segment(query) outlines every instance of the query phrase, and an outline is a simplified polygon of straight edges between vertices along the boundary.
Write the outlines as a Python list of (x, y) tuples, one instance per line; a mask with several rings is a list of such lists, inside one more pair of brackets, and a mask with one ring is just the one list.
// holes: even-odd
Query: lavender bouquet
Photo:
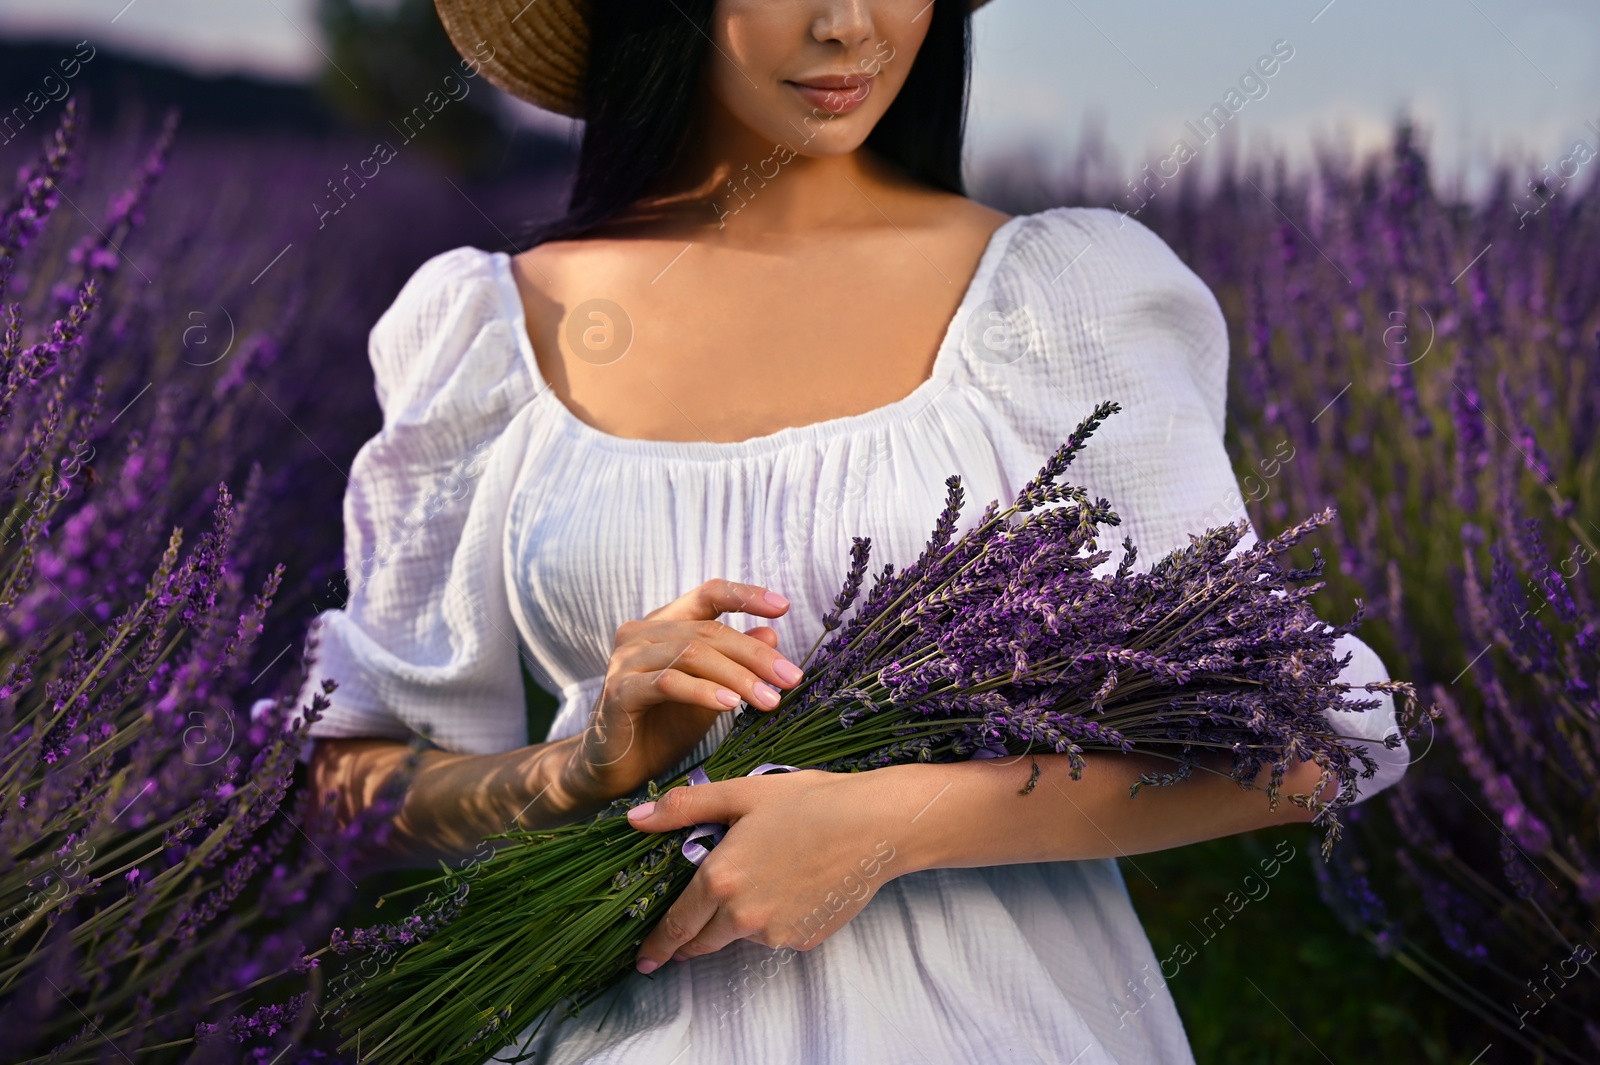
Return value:
[[(991, 502), (974, 529), (953, 540), (964, 499), (959, 477), (949, 478), (946, 506), (923, 553), (904, 570), (885, 565), (853, 616), (871, 553), (868, 540), (856, 539), (848, 576), (806, 661), (807, 677), (769, 713), (742, 712), (726, 740), (696, 771), (713, 781), (747, 774), (766, 762), (853, 772), (912, 761), (937, 762), (1049, 752), (1067, 755), (1076, 780), (1088, 751), (1137, 751), (1171, 760), (1171, 772), (1143, 775), (1133, 787), (1174, 784), (1199, 769), (1228, 774), (1248, 789), (1268, 765), (1267, 801), (1276, 809), (1286, 769), (1307, 759), (1321, 767), (1317, 789), (1289, 799), (1315, 812), (1327, 853), (1339, 836), (1338, 809), (1353, 801), (1356, 777), (1374, 775), (1376, 763), (1334, 733), (1323, 710), (1376, 707), (1378, 700), (1347, 700), (1333, 641), (1359, 624), (1361, 610), (1345, 625), (1324, 624), (1309, 606), (1323, 565), (1291, 569), (1283, 557), (1306, 534), (1333, 519), (1331, 509), (1243, 551), (1234, 551), (1249, 526), (1243, 521), (1209, 530), (1144, 573), (1134, 573), (1135, 547), (1127, 537), (1114, 575), (1094, 575), (1112, 554), (1097, 547), (1100, 526), (1120, 523), (1107, 503), (1058, 480), (1096, 428), (1119, 406), (1103, 402), (1005, 509)], [(358, 933), (357, 946), (399, 950), (393, 963), (329, 1002), (348, 1047), (360, 1036), (364, 1062), (478, 1062), (564, 1003), (573, 1014), (625, 976), (653, 919), (686, 887), (697, 867), (680, 853), (692, 830), (650, 835), (631, 828), (625, 811), (660, 791), (653, 781), (643, 796), (620, 800), (585, 822), (553, 829), (502, 833), (502, 849), (468, 881), (453, 871), (427, 886), (451, 888), (451, 912)], [(1406, 717), (1415, 713), (1415, 690), (1404, 682), (1383, 681), (1360, 687), (1403, 694)], [(1332, 803), (1315, 797), (1335, 777), (1346, 786)]]

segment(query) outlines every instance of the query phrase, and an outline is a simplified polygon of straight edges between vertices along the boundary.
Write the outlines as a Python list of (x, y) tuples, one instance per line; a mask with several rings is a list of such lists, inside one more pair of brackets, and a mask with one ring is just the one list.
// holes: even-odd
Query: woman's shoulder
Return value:
[(1059, 206), (1017, 216), (1019, 228), (1009, 244), (1012, 254), (1054, 261), (1065, 253), (1066, 257), (1052, 281), (1064, 279), (1070, 270), (1085, 279), (1135, 279), (1151, 282), (1198, 279), (1165, 240), (1129, 213), (1109, 208), (1080, 206)]
[(491, 402), (494, 394), (532, 392), (515, 333), (516, 317), (506, 289), (504, 256), (472, 246), (461, 246), (435, 254), (415, 269), (370, 331), (368, 348), (378, 397), (387, 421), (437, 407), (450, 395), (459, 393), (465, 401), (475, 390), (481, 403)]
[(986, 313), (968, 331), (978, 377), (996, 384), (1022, 406), (1039, 405), (1052, 412), (1057, 394), (1114, 386), (1127, 396), (1156, 381), (1166, 390), (1190, 381), (1207, 412), (1220, 421), (1226, 383), (1229, 341), (1225, 317), (1212, 290), (1158, 234), (1132, 216), (1109, 208), (1056, 207), (1019, 216), (1000, 262), (977, 307)]
[(464, 299), (471, 300), (492, 293), (496, 262), (494, 253), (469, 245), (452, 248), (433, 255), (414, 269), (374, 326), (374, 336), (402, 339), (407, 333), (426, 328)]
[(1008, 243), (1004, 263), (996, 279), (997, 297), (1072, 321), (1093, 321), (1108, 337), (1124, 326), (1139, 332), (1151, 326), (1175, 330), (1210, 347), (1225, 330), (1222, 312), (1213, 292), (1161, 236), (1126, 212), (1100, 207), (1056, 207), (1017, 217), (1017, 228)]

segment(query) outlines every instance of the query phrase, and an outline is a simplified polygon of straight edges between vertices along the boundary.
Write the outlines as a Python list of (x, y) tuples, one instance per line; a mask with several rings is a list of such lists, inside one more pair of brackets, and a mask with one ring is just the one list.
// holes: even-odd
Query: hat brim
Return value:
[[(434, 0), (437, 11), (451, 42), (476, 72), (510, 94), (548, 110), (577, 119), (584, 115), (582, 88), (589, 44), (589, 0)], [(989, 0), (971, 0), (970, 11), (983, 7)]]

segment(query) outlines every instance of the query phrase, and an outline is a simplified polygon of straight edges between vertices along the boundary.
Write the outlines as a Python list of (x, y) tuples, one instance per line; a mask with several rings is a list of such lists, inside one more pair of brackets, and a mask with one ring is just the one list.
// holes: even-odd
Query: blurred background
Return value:
[[(1118, 185), (1170, 151), (1173, 138), (1278, 39), (1290, 42), (1295, 57), (1230, 132), (1228, 149), (1249, 153), (1278, 148), (1294, 163), (1306, 163), (1319, 145), (1366, 152), (1386, 144), (1396, 115), (1406, 111), (1432, 132), (1426, 155), (1442, 186), (1476, 195), (1486, 191), (1494, 159), (1518, 159), (1536, 167), (1600, 117), (1600, 68), (1592, 43), (1600, 37), (1600, 10), (1581, 0), (1424, 0), (1400, 6), (1369, 0), (1307, 0), (1290, 4), (1242, 0), (1195, 6), (1170, 0), (1127, 6), (1089, 0), (1004, 0), (987, 5), (974, 17), (976, 48), (969, 138), (975, 170), (1003, 155), (1023, 150), (1052, 165), (1082, 159)], [(222, 6), (189, 0), (9, 0), (0, 9), (0, 32), (9, 42), (88, 40), (108, 51), (200, 76), (239, 75), (287, 88), (322, 83), (349, 113), (376, 115), (385, 92), (403, 92), (409, 77), (425, 93), (430, 68), (451, 62), (429, 30), (428, 5), (408, 0), (255, 0)], [(486, 108), (510, 126), (569, 135), (570, 121), (487, 91)], [(381, 50), (358, 45), (374, 28), (363, 14), (382, 23), (395, 38)], [(11, 77), (24, 78), (25, 63), (6, 64)]]
[[(1229, 444), (1251, 518), (1266, 536), (1329, 504), (1342, 516), (1324, 544), (1330, 604), (1366, 603), (1365, 640), (1447, 715), (1412, 734), (1419, 761), (1401, 786), (1356, 810), (1333, 861), (1321, 861), (1313, 832), (1287, 829), (1129, 859), (1123, 872), (1164, 971), (1130, 974), (1112, 1015), (1172, 994), (1202, 1063), (1600, 1061), (1600, 702), (1599, 568), (1600, 488), (1600, 6), (1575, 0), (1338, 0), (1117, 4), (1104, 0), (996, 0), (977, 13), (967, 175), (972, 196), (1014, 213), (1067, 203), (1122, 208), (1157, 230), (1218, 294), (1232, 337)], [(17, 176), (0, 217), (0, 440), (10, 473), (0, 590), (0, 710), (14, 740), (0, 757), (0, 896), (23, 927), (0, 946), (0, 1010), (18, 1060), (203, 1060), (345, 1060), (314, 1009), (338, 964), (329, 929), (376, 922), (375, 890), (343, 874), (341, 842), (309, 823), (300, 774), (266, 727), (294, 695), (307, 621), (343, 600), (340, 507), (352, 455), (378, 428), (365, 334), (417, 264), (462, 243), (499, 248), (562, 208), (581, 126), (509, 98), (479, 78), (411, 143), (394, 126), (458, 61), (427, 0), (0, 0), (0, 173)], [(176, 525), (197, 554), (169, 647), (100, 683), (85, 648), (130, 648), (158, 595), (167, 532)], [(74, 717), (38, 717), (70, 689), (104, 697), (104, 744)], [(1150, 182), (1180, 139), (1200, 149), (1176, 181)], [(1213, 139), (1193, 127), (1234, 89), (1236, 114)], [(1284, 856), (1261, 899), (1237, 901), (1271, 858)], [(1241, 75), (1268, 52), (1281, 59), (1274, 76), (1241, 87)], [(529, 688), (530, 731), (541, 733), (553, 703)], [(380, 142), (400, 147), (365, 179)], [(41, 902), (52, 875), (68, 891)]]

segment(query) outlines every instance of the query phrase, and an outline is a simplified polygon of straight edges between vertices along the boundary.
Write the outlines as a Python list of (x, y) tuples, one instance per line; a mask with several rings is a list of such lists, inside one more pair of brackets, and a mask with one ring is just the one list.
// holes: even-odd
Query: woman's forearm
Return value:
[[(433, 867), (440, 859), (450, 862), (472, 853), (486, 837), (515, 827), (540, 828), (566, 823), (599, 809), (603, 802), (578, 794), (570, 783), (570, 771), (579, 736), (564, 740), (528, 746), (495, 755), (456, 754), (434, 749), (423, 751), (382, 848), (372, 844), (357, 849), (360, 872), (368, 873), (385, 869)], [(372, 806), (386, 785), (401, 772), (410, 750), (405, 743), (372, 739), (318, 738), (314, 744), (310, 776), (318, 799), (332, 795), (331, 811), (339, 825), (348, 825), (360, 811)]]
[[(1290, 794), (1312, 792), (1319, 774), (1314, 763), (1302, 763), (1286, 774), (1276, 811), (1270, 808), (1264, 790), (1245, 790), (1230, 777), (1200, 770), (1175, 785), (1143, 788), (1130, 799), (1129, 788), (1143, 773), (1171, 772), (1173, 763), (1143, 754), (1088, 753), (1081, 779), (1071, 780), (1067, 755), (1038, 755), (1040, 774), (1030, 794), (1020, 794), (1033, 769), (1029, 758), (938, 764), (912, 764), (875, 771), (901, 774), (896, 786), (894, 839), (906, 838), (907, 868), (974, 867), (1017, 863), (1116, 857), (1163, 849), (1278, 824), (1310, 821), (1312, 812), (1289, 801)], [(1263, 789), (1270, 771), (1265, 769), (1255, 783)], [(1329, 783), (1322, 797), (1330, 799), (1336, 787)]]

